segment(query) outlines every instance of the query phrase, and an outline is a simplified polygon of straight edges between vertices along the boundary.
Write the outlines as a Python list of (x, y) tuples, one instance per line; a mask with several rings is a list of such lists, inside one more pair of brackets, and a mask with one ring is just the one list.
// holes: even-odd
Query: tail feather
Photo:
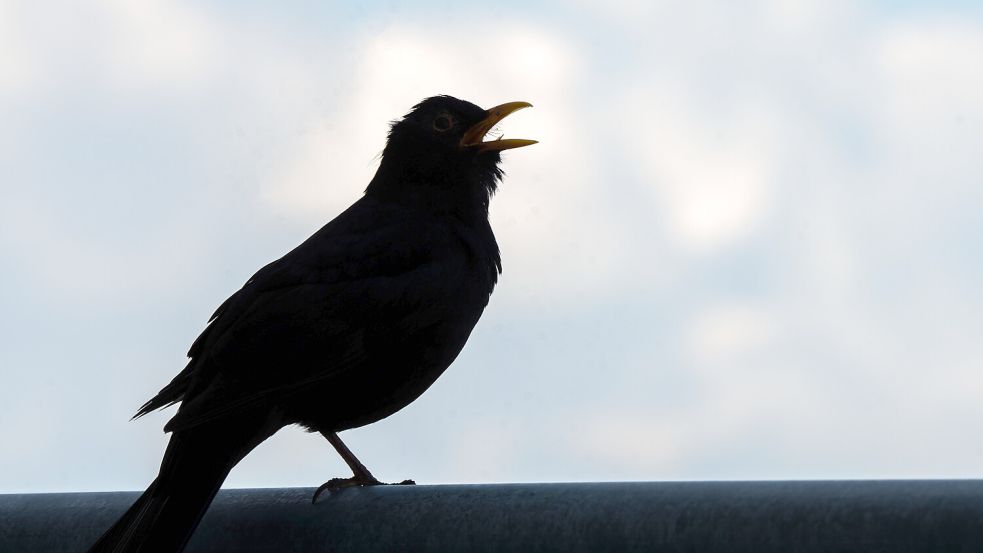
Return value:
[(176, 553), (182, 551), (232, 467), (241, 459), (245, 452), (212, 447), (207, 441), (197, 439), (190, 441), (177, 434), (172, 436), (166, 452), (159, 476), (113, 526), (89, 549), (89, 553)]
[(148, 488), (137, 500), (120, 518), (112, 527), (105, 532), (89, 551), (93, 552), (112, 551), (115, 549), (115, 545), (126, 541), (123, 536), (129, 528), (134, 528), (138, 526), (137, 522), (146, 511), (151, 495), (153, 489), (156, 483), (155, 480)]

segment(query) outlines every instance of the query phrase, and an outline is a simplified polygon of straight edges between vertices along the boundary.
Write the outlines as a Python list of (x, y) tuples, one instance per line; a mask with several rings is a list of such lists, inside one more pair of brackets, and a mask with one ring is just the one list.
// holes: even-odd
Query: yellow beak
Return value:
[(500, 121), (515, 111), (532, 106), (529, 102), (510, 102), (488, 109), (485, 118), (468, 129), (464, 134), (460, 144), (462, 148), (471, 148), (479, 151), (498, 151), (536, 144), (537, 140), (519, 139), (499, 139), (488, 141), (482, 141), (485, 135)]

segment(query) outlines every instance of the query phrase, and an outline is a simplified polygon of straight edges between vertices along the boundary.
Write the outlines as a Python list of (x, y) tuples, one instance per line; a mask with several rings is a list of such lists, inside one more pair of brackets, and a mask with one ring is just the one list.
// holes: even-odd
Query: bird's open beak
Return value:
[(488, 109), (485, 118), (468, 129), (464, 134), (461, 141), (461, 147), (483, 151), (498, 151), (536, 144), (537, 140), (517, 139), (507, 139), (499, 138), (495, 140), (482, 141), (486, 134), (500, 121), (515, 111), (532, 106), (529, 102), (516, 101), (507, 103)]

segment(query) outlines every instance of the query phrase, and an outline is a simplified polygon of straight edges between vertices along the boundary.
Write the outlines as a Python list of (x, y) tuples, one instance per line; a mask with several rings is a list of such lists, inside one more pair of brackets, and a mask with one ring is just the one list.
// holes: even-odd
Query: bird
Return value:
[(157, 476), (131, 507), (89, 548), (90, 553), (182, 552), (230, 470), (254, 448), (285, 426), (296, 425), (323, 435), (351, 468), (353, 477), (327, 480), (312, 497), (347, 487), (381, 484), (340, 439), (337, 433), (379, 421), (402, 409), (425, 392), (459, 355), (487, 304), (502, 271), (501, 254), (488, 218), (490, 201), (503, 177), (501, 151), (535, 144), (537, 140), (486, 137), (503, 118), (532, 104), (512, 101), (487, 109), (445, 94), (420, 100), (405, 116), (391, 123), (377, 171), (360, 198), (294, 249), (259, 270), (219, 306), (190, 348), (186, 367), (137, 411), (133, 419), (165, 407), (181, 404), (163, 428), (170, 436)]

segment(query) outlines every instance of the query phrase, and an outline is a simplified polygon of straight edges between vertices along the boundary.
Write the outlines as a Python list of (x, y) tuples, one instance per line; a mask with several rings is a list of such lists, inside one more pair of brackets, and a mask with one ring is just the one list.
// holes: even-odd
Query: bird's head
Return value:
[(485, 135), (500, 121), (513, 112), (532, 105), (526, 102), (510, 102), (485, 110), (472, 103), (445, 95), (424, 99), (401, 119), (393, 122), (378, 173), (366, 191), (392, 198), (423, 203), (438, 208), (460, 209), (470, 207), (475, 202), (487, 212), (488, 201), (502, 175), (498, 165), (501, 160), (500, 151), (535, 144), (535, 140), (499, 138), (485, 141)]

